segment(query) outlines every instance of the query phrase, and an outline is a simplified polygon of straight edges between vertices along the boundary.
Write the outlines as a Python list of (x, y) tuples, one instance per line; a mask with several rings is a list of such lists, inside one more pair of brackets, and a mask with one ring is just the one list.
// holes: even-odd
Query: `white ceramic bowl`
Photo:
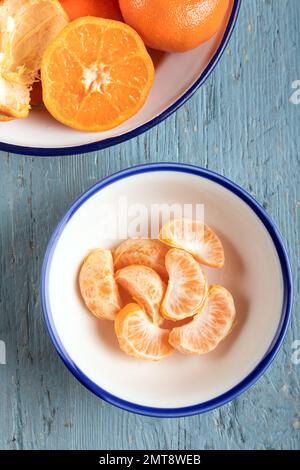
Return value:
[[(64, 216), (54, 233), (48, 247), (42, 272), (41, 295), (43, 308), (48, 329), (57, 351), (71, 372), (88, 388), (100, 397), (122, 408), (144, 414), (158, 416), (184, 416), (212, 409), (229, 401), (245, 390), (265, 371), (277, 352), (285, 334), (291, 310), (292, 284), (288, 258), (278, 231), (266, 213), (249, 194), (228, 180), (210, 171), (187, 165), (162, 163), (136, 167), (118, 173), (99, 182), (76, 201)], [(203, 356), (185, 356), (177, 353), (158, 363), (150, 363), (137, 360), (125, 355), (118, 347), (111, 322), (98, 321), (85, 308), (78, 292), (77, 279), (79, 266), (89, 250), (98, 246), (113, 248), (119, 240), (107, 240), (103, 235), (103, 228), (111, 225), (118, 206), (119, 198), (126, 196), (128, 204), (143, 203), (148, 208), (154, 203), (204, 204), (205, 221), (216, 230), (224, 244), (226, 260), (225, 267), (220, 270), (206, 269), (209, 282), (222, 284), (232, 292), (236, 303), (238, 324), (233, 331), (214, 352)], [(105, 204), (111, 204), (111, 210), (104, 217), (102, 209)]]
[(215, 66), (226, 46), (234, 27), (238, 13), (241, 0), (230, 0), (230, 6), (227, 16), (221, 29), (213, 38), (194, 50), (185, 53), (173, 54), (165, 54), (156, 66), (156, 76), (154, 85), (145, 105), (140, 112), (123, 124), (109, 131), (98, 133), (86, 133), (71, 129), (54, 120), (45, 109), (34, 109), (27, 119), (1, 123), (0, 128), (0, 149), (10, 152), (33, 155), (58, 155), (82, 153), (103, 148), (114, 145), (137, 136), (159, 123), (171, 114), (186, 101), (207, 78)]

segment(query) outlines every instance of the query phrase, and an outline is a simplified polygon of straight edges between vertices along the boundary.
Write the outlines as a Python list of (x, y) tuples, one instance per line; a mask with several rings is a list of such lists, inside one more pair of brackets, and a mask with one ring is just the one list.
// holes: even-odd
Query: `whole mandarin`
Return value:
[(118, 0), (124, 20), (138, 32), (148, 47), (171, 52), (183, 52), (194, 48), (211, 38), (220, 28), (227, 12), (229, 4), (229, 0)]

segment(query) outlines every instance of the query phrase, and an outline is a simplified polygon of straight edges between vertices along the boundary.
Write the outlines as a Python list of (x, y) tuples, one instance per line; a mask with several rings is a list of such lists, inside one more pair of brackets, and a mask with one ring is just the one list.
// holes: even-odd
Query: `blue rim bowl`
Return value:
[(78, 146), (56, 148), (30, 147), (8, 144), (0, 141), (0, 150), (13, 153), (36, 156), (55, 156), (72, 155), (91, 152), (113, 146), (136, 137), (152, 128), (164, 120), (172, 114), (188, 100), (206, 80), (212, 72), (220, 59), (228, 43), (236, 23), (242, 0), (233, 0), (233, 6), (226, 30), (219, 46), (210, 62), (192, 86), (177, 100), (163, 112), (148, 122), (138, 127), (119, 136), (113, 137), (87, 144)]
[[(209, 411), (223, 405), (232, 400), (252, 386), (266, 370), (274, 359), (284, 339), (289, 323), (291, 315), (293, 292), (291, 269), (287, 252), (277, 227), (266, 212), (249, 193), (228, 179), (214, 172), (196, 166), (178, 163), (156, 163), (136, 166), (132, 168), (123, 170), (98, 182), (75, 201), (65, 214), (54, 231), (47, 248), (43, 264), (41, 278), (41, 301), (46, 325), (52, 341), (59, 355), (64, 363), (71, 372), (85, 387), (104, 400), (120, 408), (143, 415), (159, 417), (184, 417)], [(187, 173), (202, 177), (217, 183), (225, 188), (241, 199), (252, 209), (263, 224), (271, 237), (277, 252), (281, 267), (283, 280), (283, 301), (281, 319), (277, 332), (266, 354), (252, 372), (237, 385), (225, 393), (211, 400), (191, 406), (178, 408), (158, 408), (142, 406), (119, 398), (109, 393), (94, 383), (77, 367), (68, 354), (60, 340), (53, 321), (48, 295), (48, 279), (51, 261), (58, 239), (72, 217), (80, 207), (92, 196), (106, 187), (129, 176), (156, 171), (173, 171)]]

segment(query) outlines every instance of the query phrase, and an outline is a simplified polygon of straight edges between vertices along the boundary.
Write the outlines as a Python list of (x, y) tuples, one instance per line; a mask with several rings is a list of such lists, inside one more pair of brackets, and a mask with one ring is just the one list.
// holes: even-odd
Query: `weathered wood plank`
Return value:
[[(300, 6), (298, 0), (244, 0), (237, 27), (225, 54), (214, 73), (194, 97), (172, 117), (146, 134), (125, 144), (93, 154), (60, 158), (37, 158), (0, 154), (0, 340), (5, 340), (7, 351), (7, 366), (0, 365), (0, 448), (10, 449), (79, 448), (121, 449), (278, 448), (300, 448), (299, 367), (291, 363), (292, 341), (300, 338), (299, 299), (299, 165), (300, 143), (299, 137), (300, 107), (289, 103), (292, 81), (300, 78)], [(279, 226), (290, 252), (295, 278), (295, 314), (284, 346), (267, 374), (250, 390), (232, 403), (216, 411), (191, 418), (163, 420), (140, 417), (117, 409), (99, 400), (83, 388), (68, 372), (56, 355), (44, 327), (38, 295), (40, 268), (48, 239), (58, 220), (72, 200), (100, 178), (137, 163), (151, 161), (184, 161), (208, 167), (225, 175), (249, 190), (266, 208)]]

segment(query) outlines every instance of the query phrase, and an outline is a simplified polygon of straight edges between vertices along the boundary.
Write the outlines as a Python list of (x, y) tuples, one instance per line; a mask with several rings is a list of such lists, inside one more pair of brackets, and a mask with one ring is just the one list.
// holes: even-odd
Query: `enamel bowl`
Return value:
[[(261, 206), (245, 191), (225, 178), (210, 171), (190, 165), (162, 163), (138, 166), (113, 175), (99, 182), (79, 198), (66, 213), (53, 234), (46, 253), (42, 272), (41, 297), (46, 324), (54, 345), (63, 361), (77, 379), (98, 396), (119, 407), (142, 414), (164, 417), (186, 416), (213, 409), (231, 400), (251, 386), (269, 366), (282, 343), (288, 324), (291, 310), (292, 284), (288, 257), (279, 233), (274, 224)], [(120, 241), (107, 236), (107, 228), (119, 223), (121, 201), (122, 205), (122, 217), (132, 218), (129, 208), (144, 206), (149, 214), (153, 204), (200, 204), (204, 209), (204, 219), (220, 237), (224, 245), (226, 261), (225, 267), (219, 270), (205, 269), (209, 282), (222, 284), (232, 292), (237, 310), (237, 324), (231, 334), (211, 353), (201, 356), (187, 356), (177, 353), (157, 363), (139, 361), (126, 355), (119, 349), (111, 322), (98, 320), (87, 311), (78, 292), (78, 270), (86, 254), (95, 247), (114, 248)]]
[(33, 155), (58, 155), (82, 153), (100, 149), (111, 146), (135, 137), (161, 122), (187, 101), (206, 79), (212, 71), (224, 51), (234, 27), (238, 13), (241, 0), (230, 0), (230, 6), (227, 16), (221, 29), (213, 38), (194, 50), (185, 53), (175, 54), (168, 54), (156, 53), (154, 60), (156, 67), (156, 76), (154, 85), (144, 107), (131, 119), (116, 128), (109, 131), (98, 133), (85, 133), (67, 127), (54, 120), (45, 109), (33, 109), (28, 119), (0, 123), (0, 149), (10, 152)]

